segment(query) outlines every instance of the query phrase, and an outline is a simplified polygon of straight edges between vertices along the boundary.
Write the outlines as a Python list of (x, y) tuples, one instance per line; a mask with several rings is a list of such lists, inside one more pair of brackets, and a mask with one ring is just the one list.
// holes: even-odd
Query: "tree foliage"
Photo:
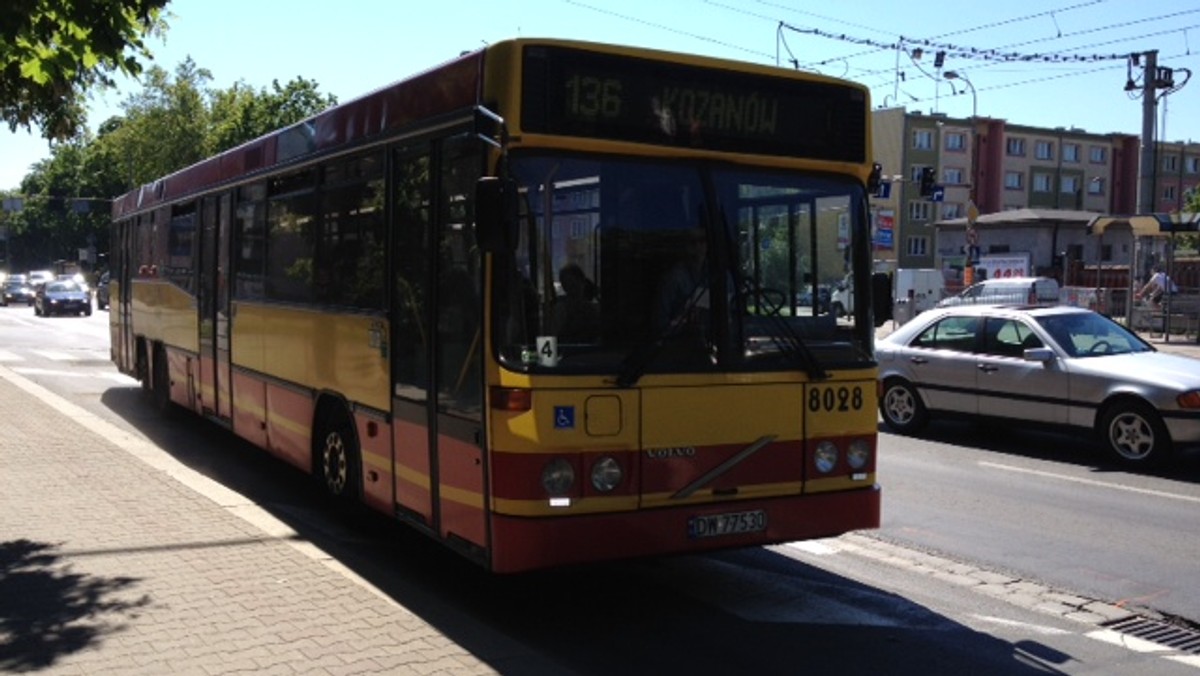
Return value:
[(186, 167), (216, 153), (307, 118), (336, 103), (335, 96), (321, 94), (316, 82), (298, 77), (282, 86), (276, 79), (269, 88), (254, 89), (242, 81), (224, 90), (211, 88), (212, 75), (188, 57), (171, 73), (155, 65), (144, 73), (142, 90), (128, 97), (121, 105), (123, 115), (102, 122), (94, 136), (86, 130), (53, 147), (51, 157), (34, 165), (20, 187), (25, 206), (19, 213), (0, 213), (0, 224), (8, 228), (12, 258), (8, 267), (13, 270), (41, 267), (56, 260), (75, 260), (79, 250), (93, 245), (100, 255), (108, 250), (109, 206), (107, 200)]
[(297, 77), (283, 85), (273, 79), (270, 89), (263, 88), (256, 93), (250, 90), (242, 83), (238, 83), (226, 90), (215, 92), (212, 101), (212, 133), (213, 151), (217, 152), (235, 147), (273, 130), (288, 126), (311, 116), (337, 103), (336, 96), (321, 94), (315, 81)]
[(113, 86), (113, 74), (139, 75), (142, 70), (140, 59), (151, 57), (144, 41), (146, 36), (165, 27), (159, 15), (167, 0), (6, 0), (4, 12), (0, 12), (0, 109), (11, 130), (40, 128), (43, 136), (52, 140), (66, 140), (77, 134), (86, 120), (85, 97), (93, 88)]

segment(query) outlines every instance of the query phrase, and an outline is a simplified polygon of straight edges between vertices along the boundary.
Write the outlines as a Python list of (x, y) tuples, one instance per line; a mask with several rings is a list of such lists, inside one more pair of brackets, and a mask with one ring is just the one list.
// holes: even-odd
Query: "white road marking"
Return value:
[(1143, 653), (1171, 652), (1171, 648), (1143, 639), (1107, 629), (1085, 633), (1087, 637), (1107, 643), (1123, 647), (1134, 652)]
[(1039, 470), (1035, 470), (996, 463), (981, 461), (980, 466), (999, 470), (1038, 476), (1046, 478), (1122, 491), (1171, 499), (1200, 504), (1200, 497), (1191, 496), (1163, 491), (1126, 486), (1114, 483), (1083, 478)]
[(786, 543), (786, 546), (812, 555), (823, 556), (839, 553), (840, 549), (834, 546), (831, 546), (824, 541), (820, 540), (815, 540), (811, 541), (798, 541)]
[(1075, 632), (1058, 628), (1006, 619), (992, 616), (974, 615), (975, 618), (983, 622), (1005, 626), (1021, 628), (1029, 632), (1044, 635), (1070, 635), (1075, 633)]
[(71, 378), (106, 378), (122, 384), (137, 384), (138, 380), (120, 373), (112, 372), (82, 371), (71, 371), (44, 369), (33, 367), (11, 367), (13, 371), (22, 375), (33, 376), (47, 376)]
[(35, 354), (47, 359), (55, 361), (78, 361), (78, 356), (64, 352), (52, 350), (30, 350)]

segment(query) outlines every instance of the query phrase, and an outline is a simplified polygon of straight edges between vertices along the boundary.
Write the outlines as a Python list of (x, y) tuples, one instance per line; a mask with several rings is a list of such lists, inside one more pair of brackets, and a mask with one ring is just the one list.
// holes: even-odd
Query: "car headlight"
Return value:
[(847, 461), (851, 468), (855, 470), (861, 470), (869, 463), (871, 451), (870, 444), (866, 439), (855, 439), (850, 443), (847, 454)]
[(601, 492), (609, 492), (615, 489), (621, 482), (623, 475), (621, 467), (617, 460), (609, 456), (605, 456), (593, 463), (591, 474), (591, 482), (594, 488)]
[(836, 466), (839, 454), (837, 446), (832, 441), (821, 441), (816, 448), (814, 458), (815, 467), (821, 473), (826, 474), (832, 471)]
[(543, 470), (542, 477), (542, 484), (547, 493), (553, 496), (559, 496), (567, 494), (573, 488), (575, 480), (575, 474), (573, 466), (567, 460), (560, 458), (547, 463)]

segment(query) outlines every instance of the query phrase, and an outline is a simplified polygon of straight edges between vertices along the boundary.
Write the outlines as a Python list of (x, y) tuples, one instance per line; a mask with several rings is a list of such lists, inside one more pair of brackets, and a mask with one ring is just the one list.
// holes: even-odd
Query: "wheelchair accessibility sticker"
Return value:
[(556, 406), (554, 409), (554, 425), (555, 429), (575, 429), (575, 406)]

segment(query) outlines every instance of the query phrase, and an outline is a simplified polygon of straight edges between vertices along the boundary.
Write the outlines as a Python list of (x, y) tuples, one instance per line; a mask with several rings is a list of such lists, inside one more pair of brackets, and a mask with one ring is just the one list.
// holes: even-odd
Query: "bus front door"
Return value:
[(477, 554), (488, 548), (482, 420), (482, 259), (472, 229), (474, 188), (479, 172), (479, 147), (470, 136), (464, 135), (433, 143), (415, 152), (410, 149), (397, 152), (393, 165), (395, 187), (392, 232), (392, 361), (395, 498), (397, 514), (425, 526), (443, 540)]

